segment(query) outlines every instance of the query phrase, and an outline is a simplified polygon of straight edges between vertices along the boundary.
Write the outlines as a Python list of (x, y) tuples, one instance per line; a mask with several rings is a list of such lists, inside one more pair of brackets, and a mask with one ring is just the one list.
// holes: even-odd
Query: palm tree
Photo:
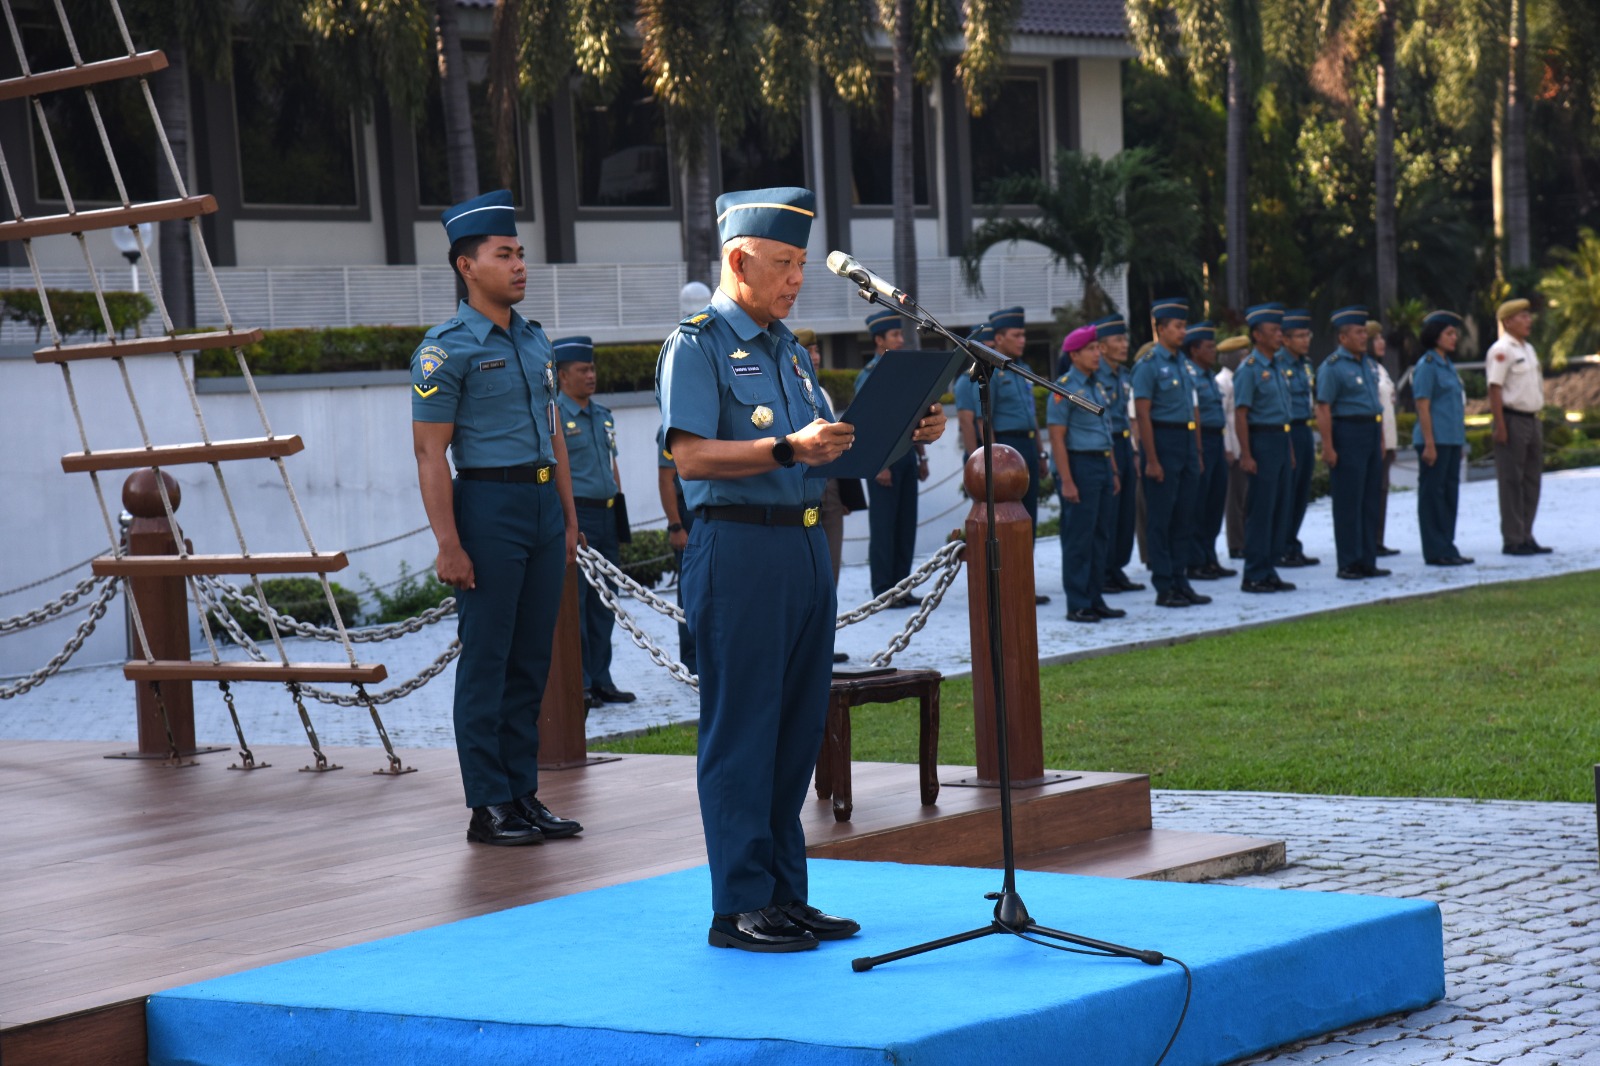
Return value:
[[(1377, 116), (1375, 172), (1375, 229), (1378, 317), (1386, 320), (1398, 297), (1397, 207), (1395, 155), (1395, 90), (1397, 83), (1395, 28), (1398, 0), (1378, 0), (1379, 37), (1376, 94)], [(1398, 352), (1388, 358), (1390, 374), (1395, 375), (1398, 369)]]
[(1564, 367), (1570, 355), (1591, 353), (1600, 348), (1600, 236), (1586, 226), (1580, 230), (1576, 250), (1558, 249), (1552, 254), (1558, 264), (1545, 273), (1538, 286), (1546, 299), (1546, 306), (1541, 317), (1541, 334), (1545, 341), (1550, 365), (1555, 368)]
[[(1054, 179), (1018, 175), (995, 184), (996, 205), (970, 238), (962, 258), (963, 276), (974, 293), (982, 293), (981, 272), (983, 254), (997, 245), (1025, 241), (1043, 245), (1057, 262), (1078, 275), (1084, 288), (1083, 313), (1092, 320), (1116, 308), (1103, 285), (1109, 274), (1126, 267), (1144, 276), (1194, 285), (1194, 247), (1199, 235), (1199, 215), (1190, 186), (1170, 176), (1151, 151), (1137, 147), (1107, 159), (1065, 150), (1057, 154)], [(1027, 204), (1038, 209), (1032, 217), (1003, 217), (1000, 204)]]

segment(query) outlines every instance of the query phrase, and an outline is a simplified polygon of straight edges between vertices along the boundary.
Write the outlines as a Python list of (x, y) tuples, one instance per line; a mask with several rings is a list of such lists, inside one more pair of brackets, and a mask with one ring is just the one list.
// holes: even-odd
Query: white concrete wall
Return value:
[(1115, 155), (1124, 148), (1122, 117), (1121, 58), (1081, 58), (1078, 62), (1079, 102), (1079, 125), (1082, 151), (1104, 157)]
[(574, 224), (574, 232), (577, 261), (581, 263), (677, 263), (683, 260), (681, 228), (677, 221), (579, 221)]
[(374, 217), (371, 221), (264, 220), (240, 219), (233, 224), (238, 267), (335, 265), (339, 266), (382, 265), (387, 260), (381, 220)]

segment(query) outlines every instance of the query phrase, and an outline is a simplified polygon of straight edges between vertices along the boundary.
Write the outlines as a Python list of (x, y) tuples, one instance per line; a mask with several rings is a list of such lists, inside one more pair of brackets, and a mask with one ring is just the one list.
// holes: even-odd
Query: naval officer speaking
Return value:
[[(858, 932), (857, 922), (823, 913), (808, 902), (805, 844), (800, 813), (821, 744), (826, 716), (836, 618), (836, 600), (828, 543), (818, 518), (824, 481), (804, 478), (805, 468), (830, 462), (852, 445), (854, 427), (835, 421), (814, 379), (809, 355), (784, 324), (801, 288), (816, 197), (809, 189), (786, 187), (723, 194), (716, 203), (722, 252), (720, 286), (707, 307), (682, 321), (663, 346), (657, 368), (657, 395), (667, 439), (695, 519), (681, 569), (685, 614), (698, 651), (700, 704), (697, 779), (711, 880), (713, 915), (707, 942), (715, 946), (762, 952), (801, 951)], [(918, 442), (937, 440), (946, 420), (936, 404), (912, 436)]]

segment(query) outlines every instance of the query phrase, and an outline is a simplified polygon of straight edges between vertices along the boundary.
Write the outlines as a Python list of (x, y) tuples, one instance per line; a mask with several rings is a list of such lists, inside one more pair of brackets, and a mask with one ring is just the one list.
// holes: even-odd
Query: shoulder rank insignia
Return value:
[(447, 354), (442, 348), (430, 345), (422, 349), (418, 354), (418, 363), (425, 381), (447, 358)]
[(425, 399), (429, 398), (435, 394), (439, 388), (438, 386), (431, 386), (425, 389), (421, 384), (414, 384), (414, 390), (418, 396)]
[(729, 356), (731, 359), (738, 360), (744, 359), (748, 357), (749, 353), (745, 351), (742, 349), (735, 349)]
[(709, 308), (681, 320), (679, 324), (679, 331), (692, 335), (700, 333), (703, 328), (715, 315), (714, 311)]

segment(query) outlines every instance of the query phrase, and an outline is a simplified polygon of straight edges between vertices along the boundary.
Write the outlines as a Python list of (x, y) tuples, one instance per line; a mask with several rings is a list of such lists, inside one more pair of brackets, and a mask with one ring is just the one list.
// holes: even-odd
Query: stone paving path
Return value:
[(1597, 865), (1595, 809), (1583, 804), (1421, 799), (1382, 799), (1275, 794), (1157, 791), (1153, 819), (1161, 828), (1245, 833), (1286, 839), (1289, 865), (1278, 871), (1217, 882), (1254, 887), (1349, 892), (1434, 900), (1443, 908), (1447, 987), (1445, 999), (1421, 1011), (1381, 1019), (1252, 1058), (1246, 1063), (1406, 1066), (1448, 1062), (1486, 1066), (1564, 1066), (1600, 1063), (1600, 870)]

